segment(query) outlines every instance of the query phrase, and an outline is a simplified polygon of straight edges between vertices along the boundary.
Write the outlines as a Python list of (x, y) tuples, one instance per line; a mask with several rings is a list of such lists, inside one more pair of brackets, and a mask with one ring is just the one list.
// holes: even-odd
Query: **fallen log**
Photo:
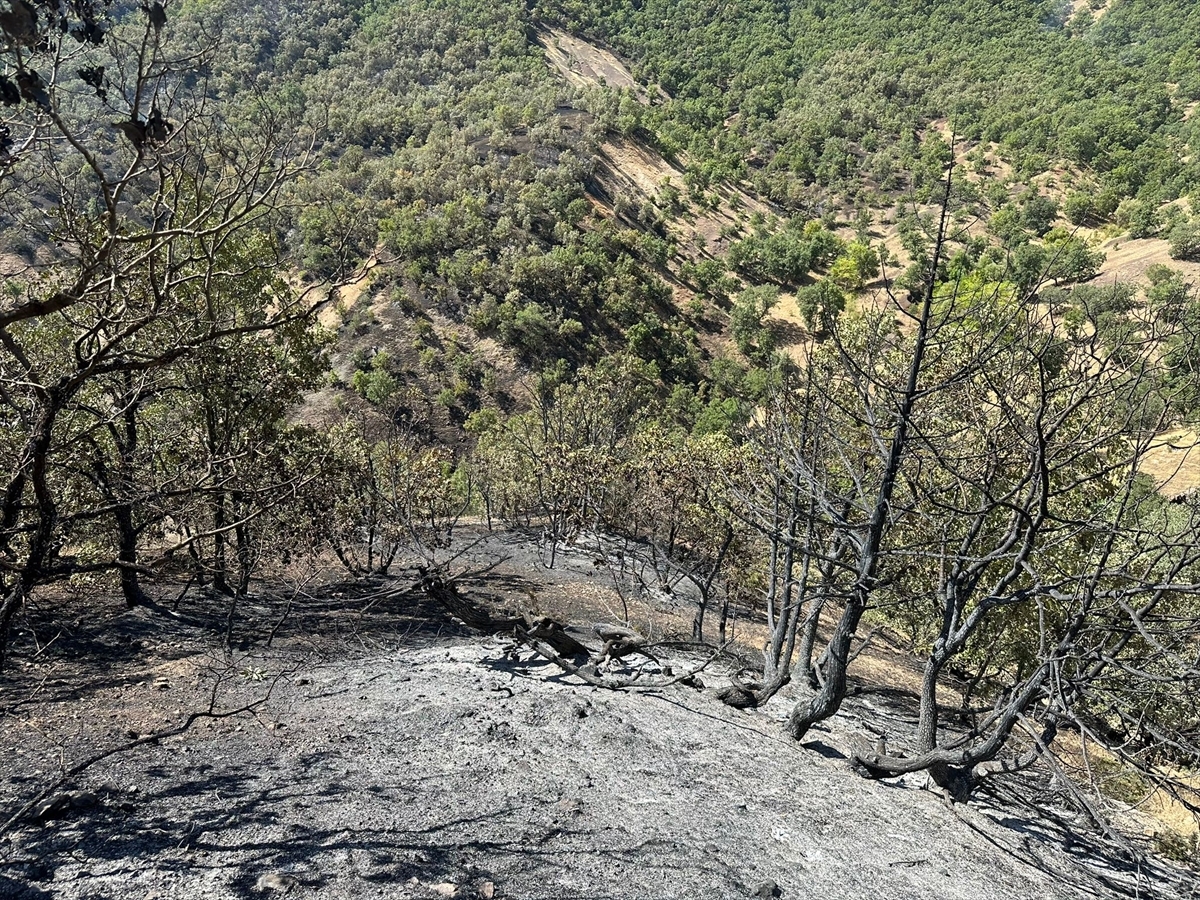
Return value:
[(463, 595), (453, 579), (447, 580), (438, 572), (419, 567), (418, 572), (421, 576), (420, 587), (423, 592), (441, 606), (450, 614), (471, 628), (493, 634), (504, 633), (517, 626), (523, 626), (527, 623), (524, 618), (496, 618)]
[[(507, 635), (570, 674), (596, 687), (614, 690), (634, 688), (645, 690), (659, 689), (692, 679), (725, 652), (725, 647), (718, 648), (709, 659), (691, 670), (665, 680), (647, 681), (639, 671), (628, 677), (602, 676), (598, 666), (635, 654), (642, 655), (661, 666), (661, 662), (648, 648), (646, 638), (627, 626), (596, 623), (589, 632), (544, 616), (534, 620), (529, 617), (495, 617), (461, 592), (453, 578), (445, 578), (439, 572), (420, 567), (420, 589), (450, 614), (471, 628), (493, 635)], [(662, 674), (670, 674), (665, 666)]]

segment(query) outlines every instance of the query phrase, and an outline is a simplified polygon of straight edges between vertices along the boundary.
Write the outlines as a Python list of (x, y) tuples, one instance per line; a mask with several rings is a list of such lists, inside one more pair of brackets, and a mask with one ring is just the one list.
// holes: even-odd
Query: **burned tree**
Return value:
[[(1134, 315), (1118, 320), (1093, 314), (1086, 291), (1065, 307), (978, 273), (947, 279), (940, 264), (951, 240), (949, 177), (921, 292), (880, 311), (843, 319), (813, 355), (807, 374), (774, 405), (752, 435), (767, 476), (756, 490), (744, 490), (750, 517), (772, 545), (774, 613), (767, 665), (788, 666), (798, 620), (814, 627), (822, 606), (830, 603), (838, 616), (811, 671), (816, 691), (796, 705), (787, 727), (795, 738), (836, 712), (847, 694), (852, 642), (865, 621), (884, 625), (906, 637), (925, 660), (914, 731), (857, 760), (865, 772), (880, 777), (925, 770), (954, 798), (967, 797), (987, 774), (1027, 764), (1033, 757), (1016, 749), (1042, 751), (1061, 728), (1075, 729), (1139, 766), (1196, 758), (1195, 644), (1200, 628), (1195, 597), (1200, 576), (1196, 510), (1191, 503), (1169, 505), (1139, 471), (1140, 460), (1158, 433), (1172, 424), (1172, 394), (1184, 388), (1163, 357), (1183, 325)], [(940, 701), (951, 669), (964, 685), (960, 701), (949, 709)], [(811, 655), (802, 648), (799, 665), (807, 668)]]
[[(207, 50), (190, 40), (174, 44), (160, 3), (98, 19), (106, 4), (10, 4), (11, 11), (31, 15), (40, 37), (32, 43), (15, 33), (11, 15), (0, 23), (6, 42), (0, 49), (18, 78), (41, 87), (5, 110), (4, 127), (15, 142), (7, 148), (0, 180), (0, 220), (44, 243), (35, 260), (8, 275), (0, 311), (0, 407), (8, 428), (0, 455), (5, 473), (0, 502), (0, 655), (17, 614), (37, 586), (72, 577), (118, 574), (127, 602), (142, 601), (143, 535), (157, 532), (157, 551), (194, 549), (201, 541), (223, 541), (273, 502), (259, 483), (249, 493), (256, 499), (226, 521), (210, 523), (172, 548), (160, 535), (167, 516), (178, 522), (201, 494), (211, 499), (236, 489), (230, 471), (245, 471), (262, 447), (211, 445), (204, 460), (174, 439), (184, 411), (205, 395), (194, 389), (206, 367), (234, 393), (231, 404), (251, 407), (247, 392), (282, 399), (290, 377), (310, 366), (316, 348), (306, 332), (310, 305), (276, 275), (280, 255), (270, 232), (279, 191), (306, 166), (305, 147), (287, 144), (295, 128), (263, 108), (257, 118), (232, 129), (216, 115), (203, 74)], [(117, 109), (120, 125), (98, 127)]]

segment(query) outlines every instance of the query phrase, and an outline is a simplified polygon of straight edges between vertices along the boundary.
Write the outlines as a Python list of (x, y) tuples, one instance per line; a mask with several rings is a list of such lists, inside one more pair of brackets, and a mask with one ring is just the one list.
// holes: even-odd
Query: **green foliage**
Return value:
[(1088, 281), (1097, 275), (1105, 260), (1105, 254), (1101, 250), (1091, 248), (1084, 239), (1064, 228), (1054, 228), (1045, 234), (1043, 248), (1046, 261), (1046, 276), (1056, 284)]
[(828, 273), (829, 279), (847, 291), (854, 292), (860, 290), (868, 280), (878, 277), (880, 270), (879, 256), (876, 250), (868, 244), (861, 241), (854, 241), (847, 245), (842, 255), (835, 260)]
[(1077, 191), (1068, 194), (1064, 201), (1063, 214), (1072, 225), (1079, 226), (1087, 223), (1093, 214), (1094, 206), (1094, 201), (1089, 192)]
[(1196, 387), (1200, 375), (1200, 340), (1196, 339), (1200, 331), (1200, 303), (1194, 292), (1186, 290), (1185, 298), (1181, 304), (1167, 308), (1170, 319), (1183, 325), (1168, 341), (1164, 357), (1168, 370), (1168, 381), (1172, 388), (1172, 405), (1182, 416), (1193, 422), (1200, 411), (1200, 388)]
[(704, 406), (694, 420), (693, 433), (698, 435), (721, 434), (730, 434), (737, 427), (744, 424), (746, 416), (743, 405), (735, 398), (728, 397), (723, 399), (714, 399)]
[(379, 406), (385, 405), (395, 394), (400, 384), (390, 370), (391, 360), (386, 351), (380, 351), (371, 358), (366, 368), (358, 368), (351, 377), (350, 387), (373, 404)]
[(736, 280), (728, 275), (725, 261), (715, 258), (707, 258), (694, 263), (686, 261), (681, 266), (681, 277), (693, 285), (698, 295), (717, 303), (727, 302), (730, 294), (736, 289)]
[(1105, 756), (1096, 759), (1092, 764), (1097, 785), (1104, 795), (1129, 805), (1134, 805), (1144, 802), (1147, 796), (1153, 792), (1153, 787), (1137, 772), (1126, 767), (1118, 760)]
[(1148, 303), (1156, 317), (1172, 323), (1180, 321), (1194, 299), (1194, 286), (1186, 281), (1181, 273), (1162, 265), (1156, 265), (1147, 270), (1146, 275), (1150, 282), (1146, 295)]
[[(682, 148), (712, 172), (752, 178), (760, 194), (797, 209), (812, 183), (848, 189), (865, 176), (891, 191), (902, 185), (899, 172), (912, 172), (913, 187), (924, 197), (942, 174), (937, 153), (919, 151), (913, 139), (913, 125), (942, 117), (953, 120), (959, 137), (997, 142), (1021, 175), (1041, 173), (1055, 159), (1064, 159), (1095, 172), (1101, 187), (1123, 196), (1179, 194), (1197, 183), (1198, 165), (1180, 161), (1176, 143), (1187, 97), (1200, 96), (1200, 64), (1192, 35), (1200, 31), (1200, 9), (1186, 0), (1126, 0), (1110, 5), (1101, 18), (1064, 18), (1060, 2), (1000, 4), (977, 0), (957, 4), (836, 0), (819, 3), (740, 3), (715, 8), (704, 0), (546, 0), (538, 5), (539, 15), (615, 47), (645, 82), (661, 84), (672, 99), (647, 110), (642, 122), (664, 147)], [(1178, 84), (1178, 100), (1170, 96), (1166, 84)], [(745, 164), (753, 149), (756, 167)], [(736, 128), (724, 125), (735, 114)]]
[(1072, 334), (1086, 334), (1089, 328), (1102, 336), (1111, 336), (1123, 341), (1133, 331), (1128, 315), (1136, 307), (1136, 290), (1133, 285), (1123, 282), (1115, 282), (1111, 284), (1091, 285), (1081, 285), (1070, 292), (1070, 305), (1064, 320)]
[(800, 289), (796, 295), (797, 304), (803, 318), (810, 331), (821, 333), (829, 331), (833, 323), (846, 307), (846, 295), (831, 275), (831, 277)]
[[(666, 263), (672, 248), (666, 237), (595, 219), (584, 187), (591, 177), (596, 131), (580, 100), (570, 109), (538, 45), (528, 39), (526, 6), (514, 0), (416, 0), (363, 4), (353, 0), (286, 1), (267, 9), (216, 0), (204, 10), (206, 26), (221, 30), (228, 39), (213, 67), (227, 75), (221, 86), (235, 101), (263, 96), (267, 103), (309, 112), (319, 140), (313, 151), (318, 164), (295, 187), (293, 248), (313, 276), (334, 277), (378, 253), (397, 267), (407, 296), (456, 320), (468, 318), (480, 331), (508, 345), (527, 364), (537, 366), (563, 357), (574, 367), (596, 361), (632, 342), (649, 358), (669, 353), (675, 362), (661, 367), (665, 378), (696, 377), (695, 366), (683, 362), (695, 355), (694, 340), (684, 327), (659, 327), (671, 305), (671, 291), (655, 271)], [(709, 265), (699, 274), (706, 294), (719, 301), (731, 284)], [(684, 209), (682, 185), (667, 183), (658, 197), (663, 208)], [(614, 102), (614, 117), (626, 119), (641, 107), (629, 99)]]
[(1195, 832), (1188, 834), (1169, 829), (1155, 832), (1153, 839), (1155, 851), (1165, 857), (1181, 863), (1190, 864), (1194, 863), (1200, 853), (1200, 839)]
[(826, 267), (842, 252), (843, 242), (819, 222), (794, 217), (777, 230), (771, 230), (764, 225), (760, 226), (754, 234), (734, 243), (729, 249), (729, 262), (734, 269), (757, 281), (773, 281), (788, 285), (799, 285), (812, 270)]
[(1162, 216), (1155, 202), (1147, 200), (1129, 200), (1122, 203), (1116, 211), (1116, 223), (1128, 229), (1130, 237), (1135, 239), (1152, 237), (1157, 234), (1162, 224)]
[(1044, 235), (1052, 226), (1058, 214), (1058, 206), (1056, 202), (1046, 196), (1034, 193), (1026, 198), (1020, 209), (1020, 219), (1023, 226), (1039, 236)]
[(1169, 230), (1166, 236), (1169, 243), (1169, 253), (1172, 259), (1190, 261), (1200, 261), (1200, 219), (1189, 219), (1180, 218)]
[(768, 325), (764, 325), (764, 318), (777, 303), (779, 298), (778, 289), (764, 285), (743, 290), (736, 298), (730, 317), (730, 329), (735, 342), (742, 353), (748, 356), (761, 356), (770, 352), (774, 347), (774, 336)]
[(1019, 209), (1012, 205), (1005, 205), (996, 211), (988, 221), (988, 229), (1006, 245), (1015, 246), (1023, 242), (1027, 237), (1024, 228), (1024, 222)]

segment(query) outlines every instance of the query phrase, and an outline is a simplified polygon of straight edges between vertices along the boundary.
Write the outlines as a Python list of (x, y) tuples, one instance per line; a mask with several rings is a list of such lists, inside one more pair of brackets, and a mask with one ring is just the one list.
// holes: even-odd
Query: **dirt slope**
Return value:
[(1105, 241), (1099, 248), (1106, 253), (1106, 260), (1095, 283), (1118, 281), (1132, 281), (1145, 283), (1147, 270), (1153, 265), (1163, 265), (1181, 272), (1185, 279), (1193, 284), (1200, 283), (1200, 263), (1172, 259), (1169, 254), (1169, 245), (1166, 240), (1154, 238), (1133, 239), (1124, 235)]
[(543, 48), (550, 63), (569, 83), (578, 88), (584, 88), (603, 84), (616, 89), (629, 89), (641, 103), (649, 103), (649, 94), (645, 87), (639, 84), (625, 65), (615, 54), (600, 47), (595, 46), (560, 29), (546, 28), (538, 32), (538, 41)]
[[(607, 215), (615, 215), (616, 208), (629, 201), (637, 203), (659, 200), (665, 185), (686, 194), (683, 169), (636, 138), (610, 134), (600, 147), (593, 197)], [(770, 214), (772, 209), (735, 184), (721, 184), (708, 194), (710, 203), (699, 204), (682, 197), (683, 209), (668, 217), (667, 227), (676, 239), (678, 251), (683, 257), (694, 260), (723, 253), (728, 245), (727, 234), (741, 227), (751, 213)], [(545, 51), (548, 64), (565, 82), (578, 89), (602, 86), (629, 90), (644, 104), (651, 103), (651, 91), (657, 97), (665, 97), (660, 87), (649, 88), (638, 83), (625, 63), (612, 52), (557, 29), (546, 28), (538, 32), (538, 41)]]

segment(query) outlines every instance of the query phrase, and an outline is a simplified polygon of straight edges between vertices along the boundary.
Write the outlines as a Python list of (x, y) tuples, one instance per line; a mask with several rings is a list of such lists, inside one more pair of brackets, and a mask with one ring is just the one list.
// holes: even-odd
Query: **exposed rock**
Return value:
[(260, 876), (256, 882), (255, 889), (260, 892), (276, 892), (282, 894), (286, 894), (299, 885), (301, 881), (293, 876), (284, 873), (272, 872)]
[(100, 800), (94, 793), (78, 790), (68, 790), (54, 795), (40, 802), (32, 811), (33, 820), (41, 822), (64, 817), (72, 812), (95, 808), (100, 804)]

